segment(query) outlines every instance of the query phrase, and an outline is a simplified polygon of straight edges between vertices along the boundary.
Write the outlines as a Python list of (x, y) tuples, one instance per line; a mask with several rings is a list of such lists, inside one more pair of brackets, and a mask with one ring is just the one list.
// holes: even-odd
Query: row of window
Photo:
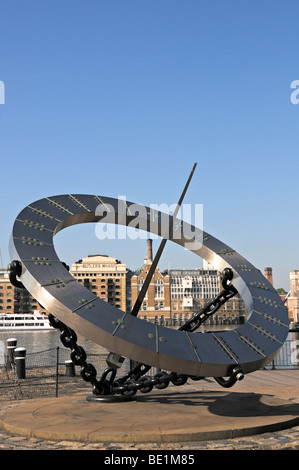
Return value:
[[(163, 299), (164, 297), (164, 284), (162, 280), (160, 279), (159, 279), (154, 282), (154, 297), (158, 299)], [(140, 279), (138, 282), (138, 292), (140, 292), (144, 283), (145, 280), (144, 279)]]
[(218, 283), (218, 279), (217, 276), (209, 276), (205, 277), (199, 276), (201, 277), (193, 277), (189, 279), (182, 277), (171, 277), (171, 283), (174, 284), (181, 284), (185, 279), (185, 281), (189, 280), (193, 282), (194, 283)]
[[(120, 285), (116, 285), (112, 284), (107, 286), (106, 284), (101, 284), (100, 288), (106, 289), (108, 286), (108, 289), (112, 288), (113, 290), (114, 286), (116, 288), (121, 288), (121, 286)], [(88, 283), (85, 283), (85, 280), (80, 279), (77, 281), (82, 283), (84, 280), (84, 285), (87, 284), (85, 285), (90, 285), (88, 281)], [(97, 289), (95, 288), (99, 288), (99, 286), (97, 285), (93, 285), (90, 287)], [(95, 282), (94, 280), (93, 282)], [(0, 295), (1, 297), (1, 293)]]
[(125, 276), (125, 273), (73, 273), (71, 274), (75, 277), (103, 277), (108, 276), (110, 277), (123, 276), (121, 277)]
[[(174, 310), (185, 310), (185, 308), (183, 304), (183, 302), (173, 302), (173, 304), (172, 306)], [(154, 306), (155, 310), (159, 310), (164, 309), (165, 305), (164, 302), (160, 302), (156, 301), (154, 304)], [(147, 302), (143, 302), (142, 306), (142, 310), (144, 311), (148, 310), (148, 304)]]
[[(155, 308), (155, 310), (159, 310), (164, 308), (164, 302), (155, 302), (154, 306)], [(147, 302), (143, 302), (142, 306), (142, 310), (145, 310), (145, 312), (148, 308), (148, 306)]]
[(218, 293), (218, 289), (215, 289), (215, 287), (193, 287), (192, 289), (179, 287), (172, 287), (171, 290), (172, 293), (185, 293), (183, 292), (192, 293), (198, 293), (202, 292), (206, 293), (207, 292), (211, 292), (216, 294)]
[[(99, 294), (98, 291), (90, 291), (96, 296), (98, 295), (105, 296), (107, 295), (107, 292), (105, 291), (101, 291)], [(108, 298), (113, 295), (121, 296), (121, 293), (118, 291), (114, 292), (108, 292)], [(122, 299), (119, 297), (114, 298), (119, 301)]]
[[(108, 284), (110, 280), (111, 281), (116, 283), (119, 283), (120, 281), (120, 279), (112, 279), (114, 280), (108, 279)], [(78, 282), (84, 282), (82, 281), (86, 282), (85, 281), (89, 283), (90, 281), (89, 279), (78, 279)], [(99, 280), (97, 279), (91, 279), (92, 284), (93, 283), (99, 282)], [(101, 279), (100, 282), (104, 283), (106, 282), (105, 279)]]

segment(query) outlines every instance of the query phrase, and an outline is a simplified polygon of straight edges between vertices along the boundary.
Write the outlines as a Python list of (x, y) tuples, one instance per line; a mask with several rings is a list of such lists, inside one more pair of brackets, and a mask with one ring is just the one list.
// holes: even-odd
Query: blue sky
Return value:
[[(298, 25), (299, 1), (256, 0), (0, 0), (0, 79), (5, 85), (5, 104), (0, 105), (1, 217), (0, 248), (4, 267), (9, 262), (8, 243), (14, 219), (26, 205), (38, 199), (56, 194), (75, 193), (99, 194), (113, 197), (126, 196), (127, 200), (145, 204), (176, 203), (195, 161), (199, 164), (185, 199), (188, 204), (203, 204), (205, 230), (238, 251), (261, 270), (268, 266), (273, 267), (275, 287), (289, 288), (289, 270), (299, 268), (298, 243), (298, 174), (299, 106), (291, 103), (291, 82), (299, 79)], [(133, 269), (142, 265), (146, 249), (144, 241), (97, 240), (94, 224), (65, 230), (56, 237), (56, 247), (59, 257), (69, 263), (89, 254), (102, 253), (117, 257)], [(202, 261), (192, 254), (167, 243), (159, 267), (199, 267)]]

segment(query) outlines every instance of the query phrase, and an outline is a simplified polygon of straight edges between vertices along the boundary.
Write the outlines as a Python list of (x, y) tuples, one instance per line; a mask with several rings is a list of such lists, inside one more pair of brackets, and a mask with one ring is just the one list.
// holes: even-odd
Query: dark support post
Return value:
[(26, 367), (25, 363), (26, 353), (26, 349), (21, 347), (15, 349), (15, 358), (16, 374), (18, 379), (25, 379), (26, 377)]
[(17, 345), (17, 339), (13, 338), (9, 338), (8, 340), (7, 338), (7, 358), (6, 365), (8, 368), (12, 366), (14, 363), (14, 352)]
[(135, 361), (130, 359), (129, 362), (130, 366), (130, 370), (134, 368), (134, 367), (139, 363)]
[(66, 367), (65, 371), (65, 375), (70, 377), (74, 377), (76, 375), (75, 372), (75, 366), (72, 360), (66, 360), (65, 363)]
[(58, 384), (59, 368), (59, 346), (57, 346), (56, 353), (56, 397), (58, 397)]
[(299, 323), (297, 322), (291, 322), (289, 326), (289, 333), (291, 341), (291, 364), (292, 364), (294, 368), (298, 369), (299, 367)]

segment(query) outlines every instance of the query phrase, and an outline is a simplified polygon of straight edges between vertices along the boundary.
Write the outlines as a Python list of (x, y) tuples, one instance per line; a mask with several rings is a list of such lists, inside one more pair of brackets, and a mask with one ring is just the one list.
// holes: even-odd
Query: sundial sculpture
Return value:
[[(137, 204), (99, 195), (67, 194), (43, 198), (30, 204), (21, 211), (14, 222), (11, 239), (10, 254), (12, 261), (9, 268), (11, 282), (18, 287), (25, 287), (38, 302), (51, 313), (50, 320), (53, 326), (60, 329), (62, 343), (71, 350), (71, 358), (76, 365), (81, 365), (82, 378), (91, 383), (93, 393), (90, 399), (129, 399), (139, 391), (145, 393), (151, 391), (153, 387), (160, 389), (166, 388), (170, 383), (181, 385), (189, 379), (196, 380), (211, 376), (222, 386), (229, 387), (249, 373), (262, 368), (272, 360), (285, 341), (289, 331), (287, 310), (276, 291), (260, 271), (234, 250), (211, 235), (176, 218), (177, 210), (172, 217)], [(213, 265), (223, 276), (223, 290), (218, 297), (177, 330), (151, 323), (138, 318), (138, 312), (150, 280), (150, 273), (131, 313), (126, 313), (107, 303), (77, 282), (57, 256), (53, 242), (54, 235), (69, 226), (91, 222), (120, 224), (128, 227), (133, 220), (138, 223), (139, 229), (164, 237), (152, 266), (154, 270), (167, 239), (190, 250)], [(248, 314), (247, 321), (232, 331), (196, 332), (201, 323), (237, 292), (243, 300)], [(77, 344), (76, 332), (111, 352), (106, 359), (108, 367), (99, 379), (93, 365), (88, 363), (84, 349)], [(125, 357), (137, 362), (134, 367), (121, 378), (115, 377)], [(145, 375), (152, 366), (162, 370), (154, 376)], [(177, 207), (179, 208), (194, 170), (194, 166)]]

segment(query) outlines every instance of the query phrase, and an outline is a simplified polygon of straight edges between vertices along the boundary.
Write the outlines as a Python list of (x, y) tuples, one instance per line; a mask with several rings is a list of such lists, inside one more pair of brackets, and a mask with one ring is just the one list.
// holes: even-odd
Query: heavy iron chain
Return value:
[(51, 325), (55, 328), (61, 330), (60, 338), (63, 345), (71, 350), (70, 358), (75, 365), (81, 366), (80, 374), (83, 380), (92, 384), (93, 392), (96, 395), (104, 395), (119, 394), (127, 396), (133, 396), (139, 390), (143, 393), (147, 393), (151, 391), (154, 386), (158, 389), (164, 389), (169, 385), (170, 381), (175, 385), (182, 385), (187, 382), (188, 376), (173, 373), (169, 374), (163, 371), (159, 372), (153, 377), (143, 375), (152, 367), (142, 364), (137, 364), (124, 376), (115, 381), (116, 369), (106, 368), (99, 381), (97, 378), (97, 372), (93, 364), (87, 362), (87, 355), (83, 347), (77, 344), (77, 335), (73, 330), (51, 314), (49, 314), (49, 320)]
[(233, 285), (228, 283), (228, 282), (232, 280), (233, 274), (232, 270), (226, 267), (222, 273), (222, 283), (223, 289), (218, 295), (218, 296), (202, 308), (198, 313), (178, 329), (184, 331), (192, 332), (199, 328), (203, 322), (207, 320), (211, 316), (215, 314), (219, 309), (222, 306), (231, 298), (237, 294), (237, 291)]
[[(70, 355), (72, 362), (76, 365), (81, 366), (81, 370), (80, 374), (84, 381), (92, 383), (93, 395), (107, 395), (120, 394), (129, 397), (133, 396), (139, 391), (142, 393), (149, 393), (154, 387), (160, 390), (167, 388), (170, 383), (177, 386), (185, 384), (190, 377), (193, 380), (199, 380), (205, 378), (200, 376), (191, 376), (170, 372), (160, 371), (153, 376), (145, 375), (152, 367), (141, 363), (135, 364), (129, 372), (119, 379), (115, 380), (117, 369), (109, 367), (105, 370), (99, 381), (97, 378), (97, 372), (93, 364), (87, 362), (87, 355), (83, 347), (77, 344), (77, 335), (73, 330), (51, 314), (50, 313), (49, 318), (51, 325), (61, 331), (60, 338), (64, 346), (71, 349)], [(199, 328), (204, 321), (215, 313), (223, 305), (238, 292), (233, 285), (228, 282), (232, 280), (233, 274), (230, 268), (226, 268), (222, 274), (222, 285), (224, 289), (220, 292), (216, 298), (210, 302), (204, 307), (194, 316), (178, 329), (180, 330), (192, 332)], [(239, 367), (235, 367), (232, 372), (230, 379), (226, 381), (221, 378), (214, 378), (218, 383), (224, 387), (229, 387), (242, 378), (242, 372)]]
[(80, 374), (83, 380), (92, 384), (93, 388), (93, 392), (100, 395), (105, 393), (105, 386), (104, 382), (100, 383), (97, 379), (97, 372), (93, 364), (87, 362), (87, 355), (83, 347), (77, 344), (77, 336), (74, 330), (70, 328), (52, 314), (49, 314), (49, 321), (52, 326), (57, 329), (61, 330), (60, 339), (63, 345), (67, 348), (71, 349), (70, 357), (73, 363), (78, 366), (81, 366)]

